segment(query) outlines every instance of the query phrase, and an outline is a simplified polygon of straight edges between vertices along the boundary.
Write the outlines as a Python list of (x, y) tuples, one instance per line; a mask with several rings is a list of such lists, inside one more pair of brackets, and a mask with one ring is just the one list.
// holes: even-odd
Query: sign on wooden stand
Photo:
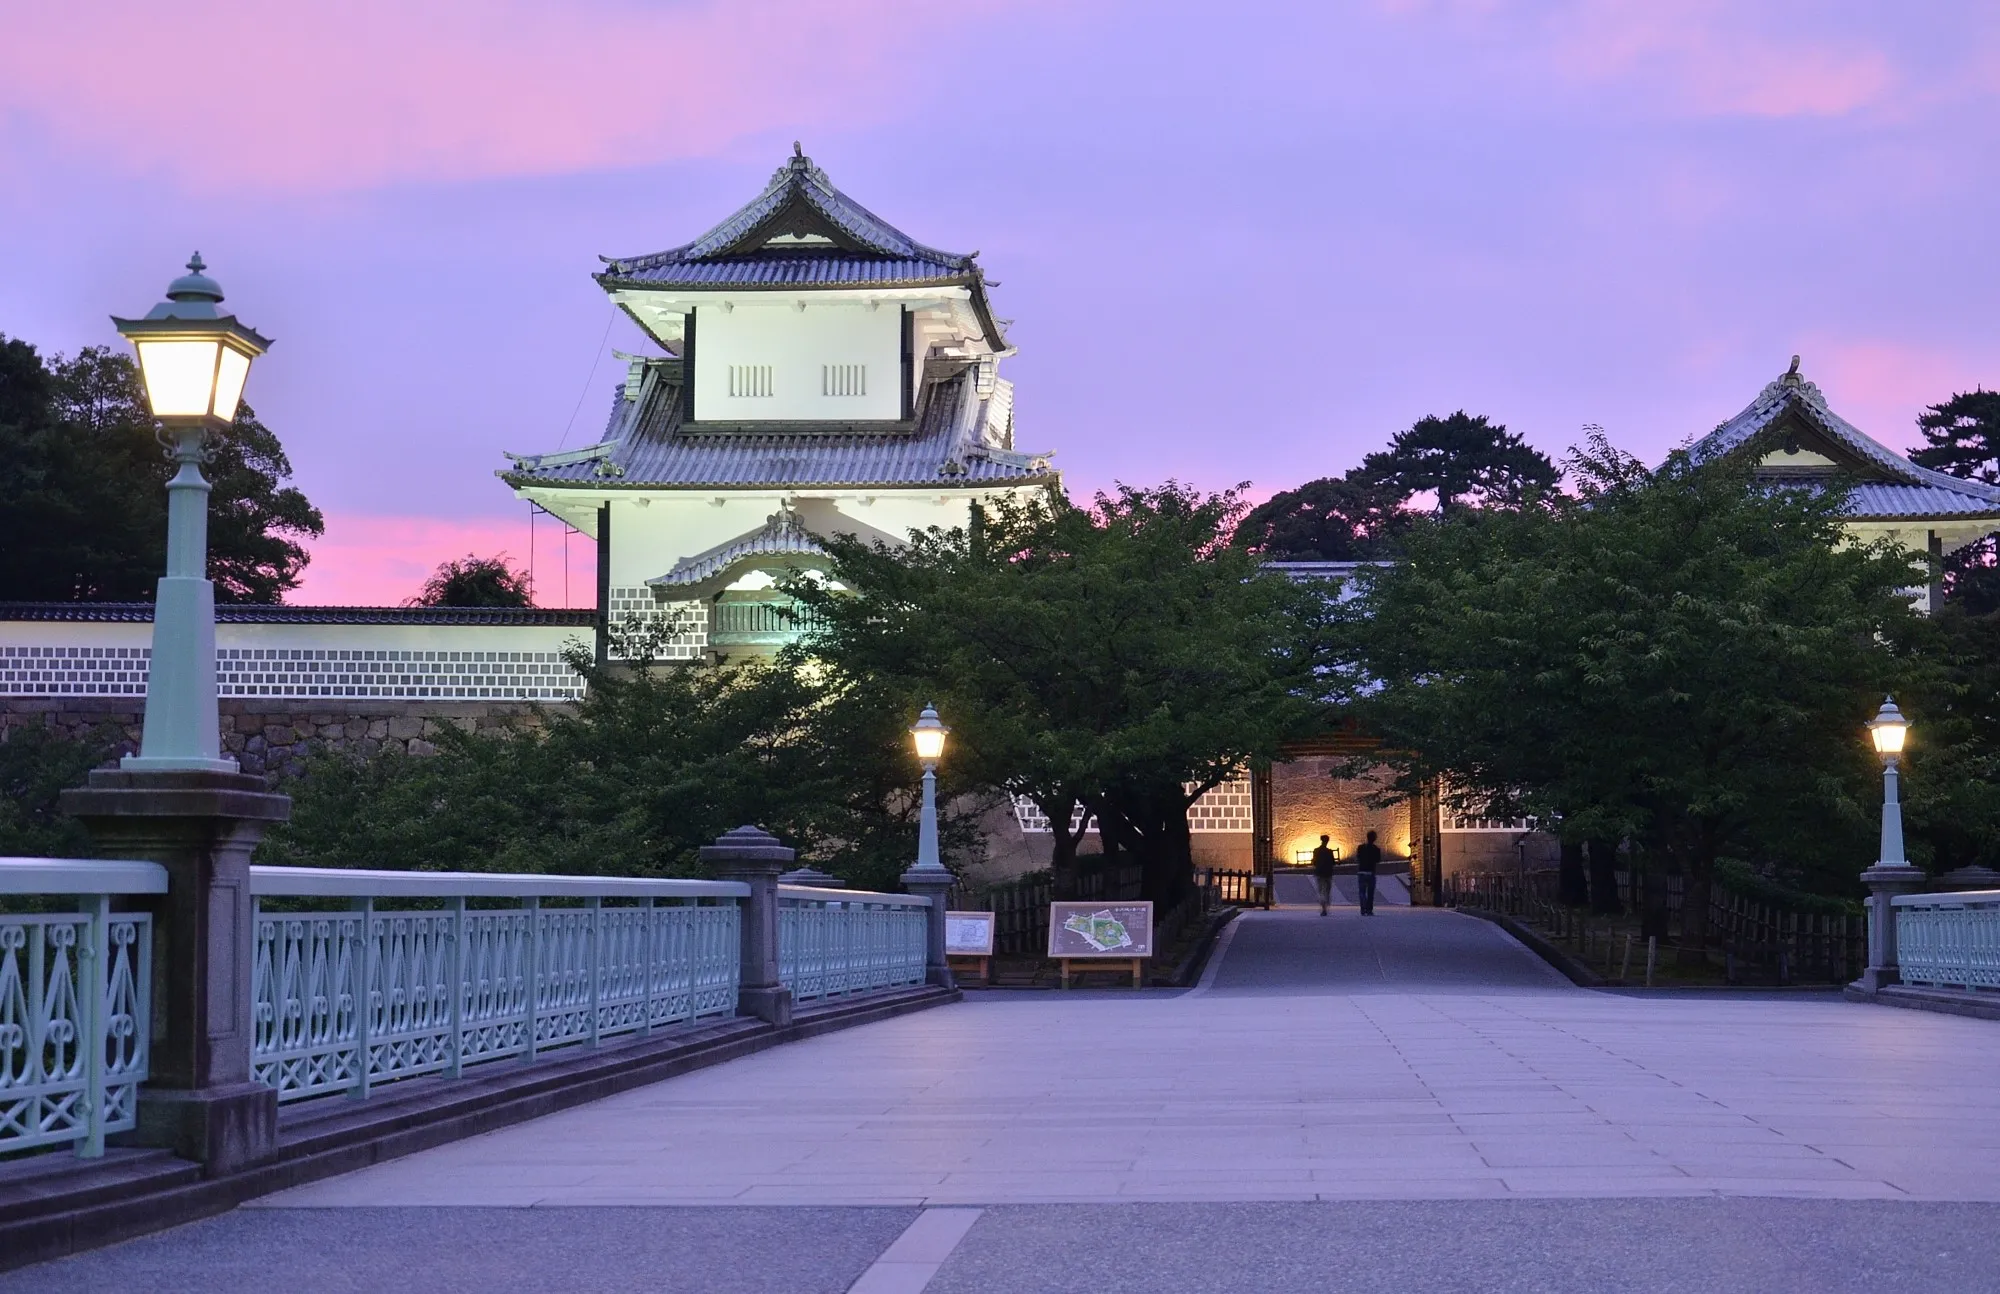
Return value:
[(994, 946), (995, 914), (990, 911), (946, 911), (946, 954), (955, 974), (961, 969), (961, 965), (976, 962), (978, 975), (982, 983), (990, 984), (989, 968)]
[(1087, 970), (1129, 968), (1134, 989), (1142, 986), (1144, 962), (1154, 955), (1153, 905), (1151, 901), (1122, 902), (1062, 901), (1050, 904), (1048, 957), (1059, 961), (1061, 986), (1067, 990), (1073, 976)]

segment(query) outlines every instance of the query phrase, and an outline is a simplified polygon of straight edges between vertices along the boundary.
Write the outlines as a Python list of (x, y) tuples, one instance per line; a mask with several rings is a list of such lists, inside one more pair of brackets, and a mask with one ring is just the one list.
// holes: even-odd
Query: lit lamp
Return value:
[(943, 753), (948, 729), (940, 720), (934, 706), (926, 704), (911, 732), (916, 755), (923, 767), (922, 800), (918, 854), (914, 870), (923, 872), (933, 870), (945, 872), (940, 859), (935, 798), (935, 768)]
[(196, 253), (187, 264), (188, 274), (171, 282), (164, 300), (139, 320), (112, 318), (119, 333), (134, 343), (150, 411), (163, 426), (177, 470), (169, 484), (167, 571), (157, 586), (146, 708), (140, 754), (123, 759), (125, 769), (238, 772), (237, 761), (221, 756), (216, 694), (213, 584), (206, 578), (207, 500), (211, 488), (199, 470), (208, 434), (226, 429), (234, 420), (252, 360), (269, 349), (270, 341), (217, 308), (224, 294)]
[(1909, 724), (1890, 697), (1885, 699), (1876, 716), (1867, 726), (1873, 746), (1884, 765), (1884, 798), (1878, 867), (1902, 867), (1907, 865), (1904, 848), (1899, 798), (1899, 759), (1905, 745)]
[(1867, 904), (1868, 966), (1852, 988), (1867, 996), (1900, 981), (1896, 897), (1923, 890), (1927, 879), (1922, 870), (1909, 865), (1905, 855), (1899, 797), (1899, 761), (1906, 744), (1909, 725), (1891, 697), (1886, 699), (1868, 726), (1871, 743), (1884, 766), (1884, 798), (1878, 860), (1860, 875), (1870, 892)]
[(1309, 865), (1313, 859), (1313, 850), (1309, 848), (1295, 848), (1294, 853), (1295, 865)]

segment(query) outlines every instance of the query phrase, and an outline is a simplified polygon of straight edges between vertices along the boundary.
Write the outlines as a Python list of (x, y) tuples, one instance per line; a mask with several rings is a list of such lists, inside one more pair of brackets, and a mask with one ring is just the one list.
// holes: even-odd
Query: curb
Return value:
[(1609, 987), (1610, 983), (1587, 966), (1556, 947), (1539, 934), (1505, 915), (1476, 907), (1457, 907), (1449, 910), (1487, 921), (1498, 926), (1578, 987), (1587, 988)]
[(1879, 1005), (1990, 1020), (2000, 1020), (2000, 1001), (1983, 994), (1903, 985), (1893, 985), (1872, 991), (1850, 984), (1843, 991), (1848, 1000)]
[(1174, 969), (1165, 982), (1169, 986), (1187, 988), (1197, 985), (1212, 953), (1220, 933), (1239, 914), (1240, 909), (1233, 907), (1219, 908), (1207, 918), (1207, 927), (1195, 945)]
[(741, 1017), (699, 1025), (668, 1037), (635, 1038), (509, 1070), (503, 1061), (463, 1079), (404, 1079), (370, 1102), (345, 1103), (335, 1095), (280, 1111), (279, 1149), (269, 1162), (218, 1177), (202, 1177), (200, 1167), (160, 1150), (112, 1150), (103, 1161), (80, 1161), (60, 1152), (20, 1163), (18, 1173), (0, 1176), (0, 1272), (88, 1250), (227, 1211), (251, 1199), (529, 1120), (781, 1045), (962, 1000), (958, 990), (923, 986), (851, 1002), (838, 1002), (801, 1011), (783, 1028)]

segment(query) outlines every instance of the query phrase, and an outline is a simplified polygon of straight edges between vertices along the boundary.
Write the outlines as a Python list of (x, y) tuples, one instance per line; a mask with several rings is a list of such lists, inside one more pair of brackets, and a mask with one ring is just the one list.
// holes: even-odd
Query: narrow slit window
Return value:
[(773, 365), (737, 365), (728, 365), (728, 393), (731, 398), (768, 398), (774, 395)]
[(836, 364), (822, 366), (822, 395), (827, 397), (866, 396), (866, 364)]

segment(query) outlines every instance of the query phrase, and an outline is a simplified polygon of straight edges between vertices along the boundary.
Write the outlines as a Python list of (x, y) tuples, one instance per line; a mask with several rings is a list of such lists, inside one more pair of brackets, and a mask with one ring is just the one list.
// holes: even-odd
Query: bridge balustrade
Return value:
[(779, 886), (779, 978), (796, 1003), (924, 983), (929, 901), (916, 896), (798, 886)]
[[(73, 1143), (80, 1157), (102, 1156), (106, 1135), (135, 1127), (138, 1087), (148, 1077), (153, 923), (148, 913), (111, 910), (114, 897), (165, 893), (168, 881), (164, 867), (145, 861), (0, 858), (0, 1154)], [(53, 910), (64, 901), (75, 905), (69, 910)]]
[(550, 1050), (734, 1012), (738, 996), (740, 904), (749, 887), (731, 882), (596, 877), (252, 867), (252, 892), (258, 903), (252, 983), (252, 1075), (289, 1101), (342, 1091), (364, 1097), (375, 1084), (429, 1074), (457, 1076), (468, 1066), (509, 1058), (531, 1059)]
[(1964, 892), (1894, 896), (1891, 902), (1896, 928), (1896, 956), (1899, 978), (1905, 984), (1963, 990), (2000, 990), (2000, 891), (1968, 891)]

